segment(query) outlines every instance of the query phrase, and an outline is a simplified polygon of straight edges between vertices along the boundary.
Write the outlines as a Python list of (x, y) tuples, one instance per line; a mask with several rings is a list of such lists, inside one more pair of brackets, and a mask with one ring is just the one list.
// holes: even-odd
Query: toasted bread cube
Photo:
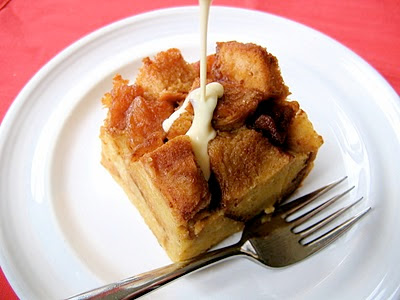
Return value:
[[(273, 145), (260, 133), (250, 129), (243, 128), (235, 132), (221, 134), (211, 141), (209, 147), (209, 152), (212, 171), (214, 172), (221, 189), (221, 204), (227, 215), (235, 219), (245, 221), (254, 216), (260, 213), (267, 208), (271, 208), (274, 204), (282, 199), (282, 191), (289, 188), (283, 185), (287, 177), (290, 168), (294, 176), (304, 168), (308, 158), (307, 154), (295, 156)], [(295, 170), (292, 169), (296, 166)]]
[(185, 135), (181, 135), (169, 141), (165, 144), (157, 149), (143, 156), (141, 160), (154, 183), (164, 196), (167, 202), (167, 206), (171, 208), (176, 219), (185, 222), (193, 218), (195, 214), (208, 205), (210, 201), (210, 195), (207, 182), (197, 164), (189, 137)]
[(295, 152), (302, 153), (300, 152), (314, 153), (315, 155), (323, 143), (323, 138), (316, 132), (305, 111), (300, 109), (297, 113), (290, 125), (287, 131), (287, 143), (290, 150)]
[(170, 93), (177, 94), (175, 93), (187, 94), (191, 87), (196, 75), (196, 72), (193, 66), (185, 61), (181, 53), (178, 49), (173, 48), (166, 51), (158, 53), (152, 61), (149, 57), (143, 59), (143, 65), (140, 69), (135, 83), (140, 86), (154, 98), (159, 98), (166, 94)]
[(213, 116), (213, 125), (215, 129), (227, 131), (242, 127), (245, 123), (247, 118), (256, 111), (259, 104), (263, 99), (263, 93), (255, 89), (244, 88), (243, 85), (231, 82), (226, 82), (220, 82), (224, 87), (224, 95), (219, 100)]
[(232, 41), (231, 42), (217, 43), (217, 48), (215, 61), (213, 67), (214, 77), (220, 80), (234, 81), (242, 84), (245, 88), (258, 90), (263, 93), (264, 98), (286, 98), (289, 93), (287, 86), (284, 83), (280, 71), (276, 57), (267, 52), (266, 49), (252, 43), (244, 44)]

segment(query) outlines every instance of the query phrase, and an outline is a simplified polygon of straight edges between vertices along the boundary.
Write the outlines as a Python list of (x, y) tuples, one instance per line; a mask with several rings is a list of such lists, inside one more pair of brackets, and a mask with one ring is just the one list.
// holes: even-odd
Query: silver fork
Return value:
[(290, 219), (297, 212), (336, 186), (348, 177), (345, 177), (337, 181), (290, 202), (281, 204), (272, 215), (261, 215), (247, 223), (239, 242), (230, 246), (205, 253), (192, 259), (171, 264), (161, 268), (125, 279), (72, 297), (67, 299), (133, 299), (144, 295), (164, 285), (185, 275), (225, 259), (240, 255), (270, 267), (284, 267), (300, 261), (327, 246), (346, 231), (372, 208), (369, 207), (327, 232), (314, 239), (306, 242), (306, 238), (310, 238), (319, 230), (334, 220), (340, 215), (363, 199), (361, 198), (349, 205), (342, 208), (321, 220), (301, 230), (295, 230), (301, 225), (352, 190), (354, 186), (322, 203), (316, 207), (297, 217)]

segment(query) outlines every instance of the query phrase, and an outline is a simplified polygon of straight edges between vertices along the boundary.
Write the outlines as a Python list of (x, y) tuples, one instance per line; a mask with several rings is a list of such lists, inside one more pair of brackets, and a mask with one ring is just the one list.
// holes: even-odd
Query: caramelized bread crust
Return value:
[(210, 141), (208, 149), (212, 174), (209, 182), (205, 180), (192, 149), (189, 137), (185, 135), (193, 120), (193, 110), (190, 106), (174, 123), (167, 134), (162, 128), (162, 122), (180, 106), (188, 93), (199, 85), (199, 62), (191, 64), (185, 61), (179, 50), (171, 49), (157, 54), (154, 59), (145, 58), (135, 82), (131, 85), (119, 75), (115, 76), (112, 90), (103, 97), (103, 103), (109, 111), (100, 132), (102, 143), (102, 163), (125, 191), (172, 260), (177, 261), (186, 259), (202, 253), (233, 233), (242, 229), (244, 222), (265, 210), (272, 211), (274, 205), (295, 190), (311, 169), (318, 150), (323, 142), (322, 137), (317, 134), (307, 116), (296, 101), (288, 101), (289, 90), (283, 81), (276, 58), (260, 46), (235, 42), (217, 43), (217, 53), (208, 57), (208, 80), (220, 82), (224, 87), (224, 94), (218, 101), (213, 117), (212, 123), (217, 132), (216, 138)]
[[(190, 138), (184, 134), (173, 139), (156, 150), (144, 155), (141, 160), (153, 182), (156, 188), (160, 190), (177, 220), (183, 224), (194, 218), (196, 214), (209, 205), (211, 198), (207, 183), (196, 161), (192, 148)], [(175, 162), (178, 157), (179, 163)]]
[(299, 154), (287, 152), (273, 145), (260, 133), (250, 129), (242, 128), (235, 132), (223, 133), (210, 142), (209, 147), (209, 151), (211, 163), (211, 167), (221, 188), (221, 205), (224, 209), (227, 215), (237, 220), (246, 221), (258, 214), (264, 209), (271, 210), (274, 204), (282, 198), (282, 191), (284, 180), (287, 179), (289, 169), (295, 164), (300, 165), (295, 168), (298, 170), (305, 167), (309, 154)]
[(232, 81), (242, 83), (245, 89), (254, 89), (260, 91), (263, 95), (263, 99), (273, 98), (284, 99), (288, 96), (289, 91), (282, 78), (276, 57), (266, 51), (266, 49), (251, 43), (245, 44), (233, 42), (217, 43), (217, 48), (215, 61), (212, 67), (214, 76), (218, 81)]

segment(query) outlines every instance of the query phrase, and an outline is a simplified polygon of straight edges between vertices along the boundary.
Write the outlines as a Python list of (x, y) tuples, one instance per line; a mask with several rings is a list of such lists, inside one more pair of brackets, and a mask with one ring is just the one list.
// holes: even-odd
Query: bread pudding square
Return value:
[(99, 134), (102, 142), (102, 163), (124, 190), (171, 259), (175, 261), (185, 260), (206, 251), (230, 235), (241, 230), (246, 221), (264, 211), (272, 211), (274, 205), (292, 193), (309, 173), (323, 140), (314, 129), (306, 114), (297, 102), (288, 100), (289, 90), (282, 78), (277, 59), (264, 48), (253, 44), (244, 44), (232, 41), (217, 43), (216, 53), (207, 57), (207, 80), (221, 83), (225, 93), (219, 98), (212, 117), (212, 125), (216, 132), (216, 137), (208, 143), (211, 177), (206, 180), (192, 147), (190, 139), (186, 134), (191, 126), (194, 116), (193, 107), (189, 104), (186, 109), (173, 123), (166, 133), (162, 126), (163, 121), (181, 106), (188, 94), (199, 85), (199, 64), (186, 62), (179, 50), (171, 49), (159, 53), (152, 59), (146, 57), (133, 85), (117, 74), (114, 78), (113, 89), (103, 97), (102, 102), (109, 111)]

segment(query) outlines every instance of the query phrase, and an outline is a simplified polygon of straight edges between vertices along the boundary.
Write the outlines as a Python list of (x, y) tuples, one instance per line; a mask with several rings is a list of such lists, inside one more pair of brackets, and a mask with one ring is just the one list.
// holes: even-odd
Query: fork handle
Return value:
[(247, 255), (246, 251), (242, 251), (240, 243), (234, 245), (208, 252), (188, 260), (171, 264), (151, 271), (127, 278), (118, 282), (112, 283), (72, 297), (67, 299), (134, 299), (153, 291), (158, 288), (179, 278), (188, 274), (206, 267), (225, 259), (238, 255)]

